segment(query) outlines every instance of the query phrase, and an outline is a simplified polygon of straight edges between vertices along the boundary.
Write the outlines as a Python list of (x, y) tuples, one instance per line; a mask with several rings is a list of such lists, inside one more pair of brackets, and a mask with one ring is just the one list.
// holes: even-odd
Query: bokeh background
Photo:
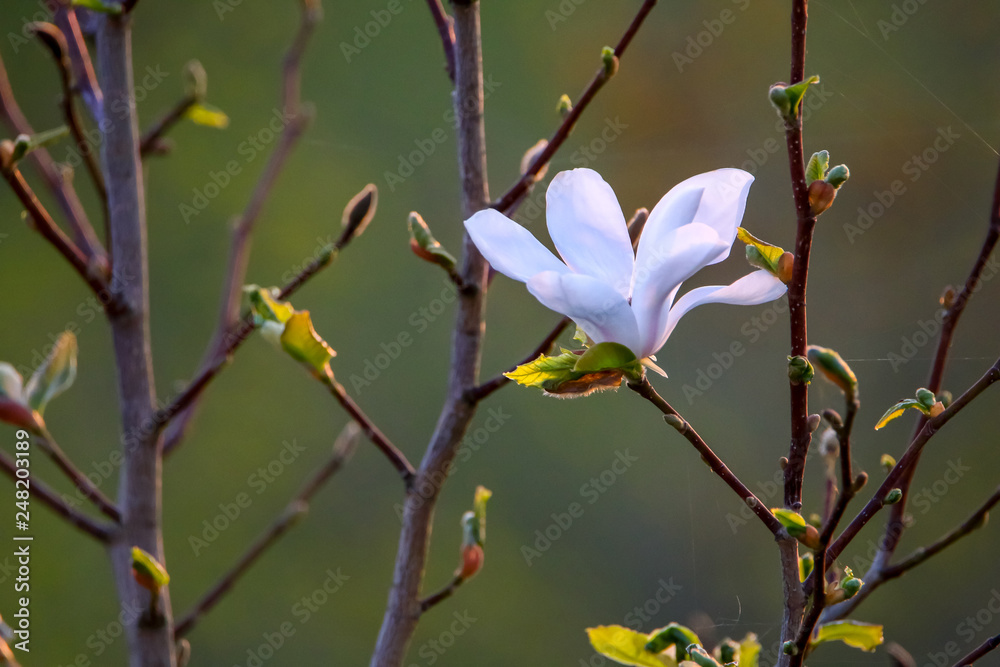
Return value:
[[(646, 632), (674, 620), (697, 624), (707, 642), (755, 631), (769, 649), (776, 643), (782, 593), (775, 547), (756, 520), (743, 522), (738, 501), (652, 409), (627, 391), (567, 402), (510, 386), (485, 404), (439, 504), (426, 581), (428, 592), (446, 583), (457, 562), (460, 518), (478, 483), (493, 489), (485, 570), (421, 621), (407, 665), (602, 665), (583, 634), (588, 625), (635, 622)], [(813, 1), (807, 72), (822, 75), (822, 85), (809, 93), (806, 153), (826, 148), (853, 176), (817, 227), (809, 294), (810, 341), (839, 349), (860, 376), (863, 403), (855, 438), (856, 463), (878, 482), (882, 453), (901, 454), (912, 425), (909, 416), (877, 433), (871, 428), (884, 409), (923, 383), (934, 347), (919, 332), (934, 320), (943, 286), (963, 282), (985, 232), (1000, 143), (999, 4), (967, 0)], [(406, 213), (418, 209), (447, 248), (459, 249), (461, 226), (449, 92), (440, 45), (424, 2), (405, 0), (374, 36), (354, 42), (389, 2), (330, 2), (305, 59), (303, 97), (316, 105), (317, 118), (292, 157), (258, 224), (248, 280), (279, 285), (337, 231), (343, 204), (368, 181), (380, 187), (377, 217), (363, 237), (293, 299), (337, 350), (334, 372), (369, 413), (414, 462), (421, 456), (443, 399), (452, 313), (444, 275), (410, 255)], [(626, 212), (653, 204), (677, 181), (712, 168), (741, 165), (756, 173), (744, 224), (760, 236), (789, 248), (795, 232), (783, 139), (765, 92), (788, 74), (788, 3), (757, 0), (675, 0), (657, 5), (621, 64), (554, 161), (549, 174), (576, 166), (594, 167), (613, 185)], [(232, 218), (244, 207), (272, 144), (250, 156), (239, 147), (266, 127), (278, 103), (281, 58), (298, 24), (296, 2), (142, 0), (135, 15), (135, 71), (168, 73), (137, 102), (145, 126), (183, 94), (182, 67), (196, 57), (209, 73), (209, 100), (233, 119), (224, 132), (182, 123), (172, 134), (177, 150), (147, 163), (153, 346), (159, 397), (171, 398), (195, 370), (214, 325)], [(186, 444), (165, 464), (165, 536), (175, 612), (181, 614), (229, 567), (326, 456), (346, 416), (314, 382), (266, 343), (252, 339), (208, 392)], [(191, 634), (194, 667), (260, 665), (260, 646), (286, 622), (294, 631), (263, 665), (366, 665), (382, 618), (397, 541), (402, 492), (397, 475), (366, 442), (349, 465), (319, 494), (309, 514)], [(742, 478), (771, 504), (780, 500), (771, 483), (787, 444), (787, 312), (784, 302), (755, 308), (700, 308), (685, 319), (659, 356), (671, 378), (653, 380)], [(516, 180), (522, 152), (557, 126), (560, 94), (578, 95), (598, 65), (601, 46), (617, 42), (639, 0), (553, 0), (482, 4), (490, 175), (494, 198)], [(1, 188), (0, 271), (4, 296), (0, 357), (29, 370), (57, 333), (75, 326), (81, 347), (78, 381), (45, 414), (53, 434), (85, 472), (105, 472), (101, 487), (113, 494), (118, 482), (106, 463), (118, 447), (117, 402), (108, 327), (88, 304), (88, 290), (23, 221), (12, 194)], [(885, 636), (906, 646), (921, 664), (944, 664), (943, 651), (966, 652), (1000, 629), (988, 602), (1000, 598), (1000, 532), (989, 526), (866, 601), (856, 617), (885, 624)], [(26, 666), (126, 664), (109, 568), (102, 550), (35, 503), (32, 589), (33, 639)], [(899, 553), (932, 541), (970, 513), (998, 484), (997, 394), (990, 391), (928, 447), (914, 488), (924, 493)], [(27, 0), (5, 0), (0, 7), (1, 51), (19, 100), (36, 129), (59, 125), (57, 81), (47, 53), (11, 38), (41, 7)], [(497, 373), (532, 349), (558, 317), (502, 276), (491, 290), (484, 373)], [(986, 280), (960, 327), (945, 385), (958, 394), (998, 356), (1000, 281)], [(199, 213), (185, 221), (182, 210), (233, 159), (243, 168)], [(832, 647), (816, 652), (810, 664), (886, 664), (887, 656)], [(191, 545), (241, 492), (253, 502), (204, 548)], [(338, 571), (350, 579), (307, 617), (301, 602)], [(748, 270), (738, 252), (692, 284), (733, 279)], [(862, 566), (882, 527), (876, 519), (843, 559)], [(0, 555), (0, 610), (11, 610), (14, 597), (10, 555)], [(822, 464), (815, 456), (808, 472), (807, 512), (821, 506)], [(842, 404), (833, 387), (816, 381), (810, 394), (814, 410)], [(13, 486), (0, 481), (0, 536), (13, 522)], [(543, 211), (528, 204), (519, 217), (545, 239)], [(425, 155), (401, 184), (391, 177), (422, 143)], [(551, 528), (574, 501), (585, 510), (567, 529)], [(390, 361), (378, 356), (404, 333), (413, 341)], [(546, 530), (559, 535), (535, 558), (524, 555)], [(606, 472), (623, 451), (638, 460), (619, 476)], [(69, 489), (38, 453), (37, 475)], [(304, 449), (290, 463), (274, 465), (288, 442)], [(94, 199), (82, 173), (79, 188), (94, 212)], [(14, 430), (3, 426), (0, 441), (10, 452)], [(725, 357), (736, 342), (745, 353)]]

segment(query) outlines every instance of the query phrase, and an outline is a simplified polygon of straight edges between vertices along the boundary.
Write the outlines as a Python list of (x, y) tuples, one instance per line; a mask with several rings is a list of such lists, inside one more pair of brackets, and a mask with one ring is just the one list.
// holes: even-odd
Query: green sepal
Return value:
[(77, 343), (75, 335), (68, 331), (62, 333), (56, 341), (51, 352), (31, 376), (24, 387), (24, 397), (29, 408), (42, 415), (48, 402), (54, 397), (68, 389), (74, 382), (77, 370)]
[(829, 151), (823, 150), (812, 155), (807, 164), (805, 176), (807, 184), (811, 184), (814, 181), (824, 179), (829, 169)]
[(874, 652), (875, 648), (883, 643), (883, 626), (848, 620), (842, 620), (829, 623), (819, 626), (815, 636), (811, 643), (814, 646), (821, 643), (831, 641), (841, 641), (849, 646), (869, 652)]
[(628, 379), (638, 381), (643, 375), (642, 365), (634, 353), (627, 347), (617, 342), (603, 342), (592, 346), (578, 357), (573, 370), (582, 373), (591, 373), (609, 370), (622, 370)]
[(807, 357), (816, 369), (820, 370), (824, 376), (843, 391), (848, 400), (852, 400), (857, 396), (858, 382), (856, 375), (849, 366), (835, 350), (810, 344), (807, 348)]
[(587, 628), (588, 637), (594, 649), (599, 653), (619, 663), (636, 667), (677, 667), (677, 660), (668, 655), (653, 653), (644, 648), (651, 637), (625, 627), (616, 625)]
[(304, 363), (317, 371), (322, 372), (327, 366), (336, 353), (319, 335), (315, 330), (311, 321), (309, 311), (297, 311), (286, 321), (280, 340), (283, 349), (297, 360)]
[(222, 110), (212, 106), (196, 102), (186, 110), (185, 116), (190, 120), (196, 124), (217, 129), (224, 129), (229, 126), (230, 119)]
[(152, 591), (157, 591), (169, 583), (170, 578), (165, 568), (150, 554), (137, 546), (133, 546), (131, 554), (132, 562), (131, 566), (135, 577), (140, 584)]
[(676, 656), (678, 660), (688, 659), (689, 655), (687, 649), (693, 645), (701, 646), (701, 641), (697, 634), (688, 628), (676, 623), (671, 623), (664, 627), (649, 634), (649, 640), (645, 645), (646, 650), (655, 654), (661, 653), (672, 645), (676, 646)]
[(799, 513), (783, 508), (772, 508), (771, 512), (791, 536), (795, 537), (805, 534), (809, 525)]
[(746, 254), (748, 262), (754, 267), (764, 269), (776, 276), (779, 274), (778, 262), (785, 250), (779, 247), (765, 242), (755, 237), (744, 228), (740, 226), (737, 231), (737, 236), (740, 241), (746, 244)]

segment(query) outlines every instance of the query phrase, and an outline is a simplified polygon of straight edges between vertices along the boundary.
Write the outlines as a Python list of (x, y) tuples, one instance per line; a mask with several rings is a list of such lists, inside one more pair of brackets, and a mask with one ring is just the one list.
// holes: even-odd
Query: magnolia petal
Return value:
[(634, 257), (625, 219), (615, 193), (596, 171), (588, 169), (576, 169), (556, 174), (546, 193), (546, 212), (548, 229), (556, 247), (565, 262), (574, 272), (592, 276), (613, 287), (624, 298), (628, 298), (633, 269)]
[(546, 307), (572, 318), (596, 343), (609, 342), (619, 343), (634, 351), (639, 349), (639, 331), (631, 308), (625, 298), (610, 285), (590, 276), (570, 273), (550, 272), (541, 273), (531, 278), (527, 283), (528, 290)]
[(661, 345), (665, 342), (680, 318), (693, 308), (708, 303), (719, 303), (735, 305), (756, 305), (777, 299), (786, 292), (787, 286), (774, 276), (765, 270), (759, 270), (743, 277), (728, 286), (707, 286), (694, 289), (682, 296), (670, 310), (667, 320), (666, 328)]
[(743, 170), (726, 168), (697, 175), (682, 182), (670, 190), (657, 204), (650, 213), (640, 243), (640, 252), (644, 243), (657, 244), (673, 231), (685, 225), (697, 222), (712, 227), (727, 244), (708, 264), (714, 264), (726, 258), (744, 214), (748, 193), (754, 177)]
[(489, 208), (478, 212), (465, 221), (465, 227), (480, 252), (496, 270), (518, 281), (527, 282), (532, 276), (545, 271), (568, 272), (567, 267), (526, 229), (494, 209)]
[(655, 242), (647, 242), (644, 235), (637, 254), (631, 305), (639, 328), (641, 341), (640, 358), (656, 352), (667, 338), (663, 333), (673, 299), (681, 283), (709, 263), (712, 257), (728, 247), (713, 228), (700, 223), (689, 223), (665, 235), (660, 235)]

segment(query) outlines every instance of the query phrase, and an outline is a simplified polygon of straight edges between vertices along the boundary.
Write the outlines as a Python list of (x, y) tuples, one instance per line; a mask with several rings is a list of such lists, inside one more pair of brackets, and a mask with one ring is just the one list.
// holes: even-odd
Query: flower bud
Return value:
[(418, 212), (410, 212), (408, 224), (410, 236), (410, 247), (414, 254), (424, 260), (438, 265), (450, 272), (455, 271), (456, 260), (433, 236), (428, 226)]
[(896, 503), (900, 501), (902, 497), (902, 490), (899, 488), (893, 488), (886, 494), (883, 500), (883, 505), (891, 505)]
[(791, 104), (786, 93), (786, 86), (782, 83), (777, 83), (770, 87), (768, 95), (770, 101), (782, 118), (786, 118), (790, 115), (791, 109)]
[(462, 564), (457, 576), (464, 580), (470, 578), (478, 572), (482, 567), (484, 560), (484, 549), (478, 544), (462, 546)]
[(867, 483), (869, 478), (867, 472), (861, 471), (855, 478), (853, 482), (853, 490), (856, 494), (861, 491)]
[(931, 409), (937, 400), (935, 394), (926, 388), (919, 388), (916, 392), (916, 398), (925, 408)]
[(942, 404), (944, 408), (948, 408), (953, 401), (953, 394), (949, 391), (945, 390), (938, 393), (937, 396), (938, 401)]
[(814, 376), (814, 368), (807, 358), (803, 356), (796, 356), (794, 357), (788, 357), (788, 376), (792, 384), (809, 384)]
[(944, 288), (944, 289), (939, 299), (939, 304), (946, 309), (950, 309), (954, 304), (956, 296), (956, 292), (953, 286), (949, 285)]
[(797, 646), (795, 642), (791, 640), (782, 643), (782, 650), (783, 654), (788, 655), (797, 655), (799, 651)]
[(832, 409), (825, 409), (822, 414), (823, 418), (834, 428), (838, 428), (842, 426), (843, 422), (841, 417), (837, 411)]
[(836, 189), (838, 189), (850, 178), (850, 172), (846, 165), (841, 164), (831, 168), (827, 174), (825, 180)]
[(342, 216), (342, 222), (343, 230), (341, 238), (341, 245), (345, 245), (348, 241), (361, 235), (370, 223), (376, 211), (378, 198), (378, 190), (374, 184), (369, 183), (351, 199), (345, 207)]
[(832, 185), (825, 181), (821, 180), (815, 180), (809, 185), (808, 192), (808, 197), (812, 215), (817, 216), (829, 209), (833, 202), (836, 195), (836, 190)]
[(616, 74), (619, 68), (619, 60), (612, 47), (607, 46), (602, 49), (602, 59), (604, 70), (604, 74), (605, 78), (610, 78)]
[(821, 416), (818, 414), (812, 414), (808, 416), (807, 425), (810, 432), (815, 432), (819, 426), (821, 422)]
[(674, 428), (680, 432), (684, 431), (688, 423), (678, 416), (672, 414), (670, 415), (666, 415), (662, 418), (666, 423)]
[[(549, 142), (545, 139), (540, 139), (523, 154), (520, 166), (520, 173), (523, 175), (528, 173), (537, 157), (547, 148)], [(546, 175), (549, 165), (547, 162), (542, 165), (534, 176), (534, 181), (541, 180)]]
[(860, 579), (856, 578), (852, 578), (841, 582), (841, 587), (845, 594), (845, 599), (851, 599), (862, 587), (864, 582)]
[(557, 105), (557, 110), (562, 117), (564, 117), (572, 111), (573, 105), (571, 98), (567, 94), (563, 94), (559, 99)]
[(779, 257), (777, 265), (778, 271), (777, 276), (783, 283), (787, 284), (791, 282), (793, 276), (794, 266), (794, 254), (786, 251)]
[(896, 460), (891, 455), (887, 454), (883, 454), (880, 460), (880, 464), (883, 468), (887, 475), (896, 465)]

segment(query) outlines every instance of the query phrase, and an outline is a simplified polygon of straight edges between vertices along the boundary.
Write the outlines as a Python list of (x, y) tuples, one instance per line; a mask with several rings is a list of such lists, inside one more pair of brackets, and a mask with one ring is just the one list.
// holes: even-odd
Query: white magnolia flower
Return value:
[(632, 249), (623, 212), (611, 187), (592, 169), (576, 169), (556, 174), (547, 191), (547, 226), (562, 262), (523, 227), (492, 208), (480, 211), (465, 222), (466, 229), (482, 254), (496, 270), (527, 285), (529, 291), (546, 307), (570, 317), (597, 343), (612, 341), (625, 345), (641, 360), (655, 354), (665, 343), (680, 318), (696, 306), (708, 303), (755, 305), (776, 299), (786, 292), (786, 285), (766, 270), (755, 271), (727, 286), (706, 286), (693, 289), (674, 301), (681, 283), (704, 267), (728, 258), (742, 218), (753, 176), (739, 169), (723, 169), (694, 176), (671, 189), (650, 212), (636, 252)]

